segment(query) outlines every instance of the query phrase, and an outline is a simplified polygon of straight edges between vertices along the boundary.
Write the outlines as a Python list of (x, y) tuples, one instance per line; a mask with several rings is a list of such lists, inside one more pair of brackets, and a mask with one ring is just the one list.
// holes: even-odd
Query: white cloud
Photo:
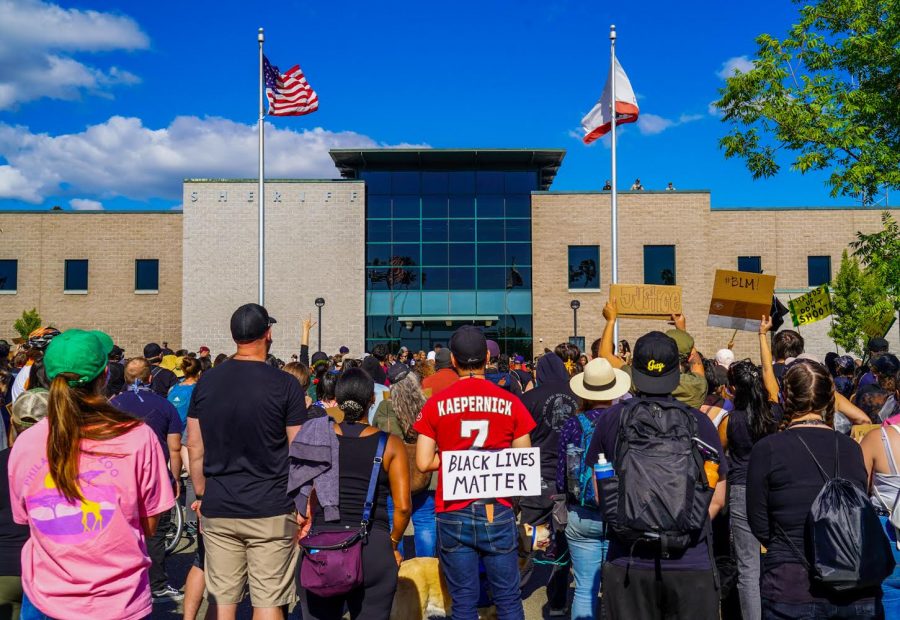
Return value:
[(105, 70), (76, 60), (71, 56), (80, 52), (96, 52), (145, 49), (149, 46), (149, 40), (134, 20), (126, 16), (89, 10), (65, 9), (57, 5), (37, 0), (0, 0), (0, 110), (13, 108), (22, 103), (46, 97), (66, 100), (78, 98), (83, 92), (102, 93), (111, 86), (119, 84), (135, 84), (140, 78), (115, 66)]
[(102, 203), (98, 201), (89, 199), (76, 198), (69, 201), (70, 207), (74, 210), (102, 210), (104, 207)]
[(637, 121), (638, 129), (642, 135), (655, 135), (674, 127), (703, 119), (704, 115), (694, 114), (682, 114), (676, 119), (671, 119), (650, 113), (641, 113)]
[[(153, 198), (178, 199), (181, 195), (181, 181), (188, 177), (255, 177), (258, 167), (258, 135), (256, 127), (221, 118), (176, 117), (167, 127), (156, 129), (145, 127), (140, 119), (114, 116), (103, 123), (90, 126), (82, 132), (55, 136), (33, 133), (26, 127), (0, 124), (0, 155), (9, 165), (0, 167), (0, 198), (14, 198), (37, 204), (46, 196), (63, 192), (107, 198), (120, 196), (141, 200)], [(363, 148), (417, 146), (404, 144), (386, 145), (353, 131), (335, 132), (319, 128), (299, 131), (266, 125), (266, 175), (271, 178), (334, 178), (338, 175), (328, 151), (332, 148)]]
[(721, 69), (715, 74), (721, 79), (725, 79), (733, 76), (735, 72), (746, 73), (754, 68), (754, 62), (745, 55), (728, 58), (722, 65)]

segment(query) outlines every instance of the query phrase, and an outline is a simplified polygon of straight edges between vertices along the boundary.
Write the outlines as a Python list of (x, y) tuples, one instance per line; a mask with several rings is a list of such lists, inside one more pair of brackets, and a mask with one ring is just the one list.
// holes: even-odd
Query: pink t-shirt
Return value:
[(57, 618), (113, 618), (127, 620), (143, 618), (152, 612), (148, 570), (150, 563), (140, 519), (168, 511), (174, 504), (173, 491), (159, 440), (144, 423), (118, 438), (100, 442), (83, 440), (82, 450), (100, 453), (92, 455), (82, 452), (79, 465), (79, 485), (85, 499), (70, 503), (58, 492), (50, 475), (45, 453), (49, 427), (46, 419), (18, 436), (9, 459), (10, 498), (15, 522), (30, 525), (30, 537), (22, 550), (22, 578), (24, 590), (30, 601), (44, 614)]

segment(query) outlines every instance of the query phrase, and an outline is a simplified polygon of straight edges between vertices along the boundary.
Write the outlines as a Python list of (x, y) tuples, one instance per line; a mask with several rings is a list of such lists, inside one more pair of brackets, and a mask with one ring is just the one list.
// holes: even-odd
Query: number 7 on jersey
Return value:
[(476, 434), (472, 446), (474, 448), (483, 448), (487, 440), (489, 427), (489, 420), (460, 420), (460, 435), (467, 438), (472, 436), (474, 431)]

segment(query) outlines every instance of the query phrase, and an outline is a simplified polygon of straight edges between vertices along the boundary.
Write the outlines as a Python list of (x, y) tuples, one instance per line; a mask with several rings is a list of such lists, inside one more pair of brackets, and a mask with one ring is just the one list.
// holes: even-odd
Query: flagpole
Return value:
[(264, 100), (265, 96), (264, 83), (264, 57), (263, 53), (264, 33), (263, 27), (258, 29), (260, 86), (258, 130), (259, 134), (259, 168), (258, 191), (258, 231), (259, 235), (258, 244), (258, 303), (264, 306), (265, 296), (265, 225), (264, 202)]
[[(617, 155), (616, 124), (616, 69), (615, 50), (616, 34), (615, 25), (610, 25), (611, 57), (611, 68), (610, 72), (611, 86), (611, 260), (612, 264), (611, 268), (612, 284), (618, 283), (617, 197)], [(614, 326), (614, 337), (613, 350), (618, 352), (619, 342), (619, 328), (617, 319)]]

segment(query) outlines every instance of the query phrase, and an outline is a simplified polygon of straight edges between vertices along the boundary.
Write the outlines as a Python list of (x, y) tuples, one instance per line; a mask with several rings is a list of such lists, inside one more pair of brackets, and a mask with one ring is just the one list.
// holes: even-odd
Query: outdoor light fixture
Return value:
[(411, 331), (413, 328), (413, 322), (411, 321), (406, 321), (405, 324), (406, 328)]
[(571, 301), (570, 306), (573, 311), (573, 336), (577, 337), (577, 312), (581, 305), (579, 300), (576, 299)]
[(320, 297), (316, 298), (314, 302), (318, 309), (318, 343), (317, 341), (318, 350), (321, 351), (322, 349), (322, 308), (325, 304), (325, 299)]
[(485, 326), (487, 327), (491, 327), (493, 323), (494, 322), (490, 320), (486, 320), (485, 322)]

